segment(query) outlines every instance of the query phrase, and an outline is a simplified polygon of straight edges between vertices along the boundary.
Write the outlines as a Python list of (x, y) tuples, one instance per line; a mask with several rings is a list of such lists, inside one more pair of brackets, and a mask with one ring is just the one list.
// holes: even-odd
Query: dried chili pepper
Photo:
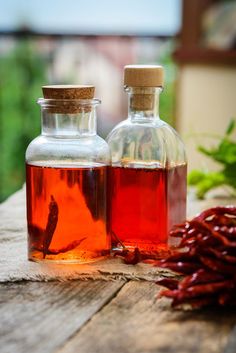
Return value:
[(155, 283), (161, 285), (169, 289), (173, 290), (178, 288), (178, 285), (179, 281), (175, 279), (169, 278), (164, 278), (159, 280)]
[(129, 264), (135, 265), (140, 262), (147, 262), (152, 263), (152, 262), (156, 263), (156, 261), (163, 257), (163, 254), (166, 256), (172, 253), (172, 251), (168, 250), (170, 251), (164, 250), (162, 253), (161, 249), (160, 252), (152, 251), (141, 251), (137, 248), (133, 249), (135, 250), (130, 250), (126, 248), (122, 250), (114, 252), (114, 256), (119, 256), (123, 258), (124, 259), (124, 263)]
[(236, 257), (234, 256), (229, 255), (227, 251), (228, 250), (221, 249), (223, 250), (219, 250), (214, 248), (208, 248), (208, 250), (211, 254), (212, 253), (218, 258), (227, 262), (228, 263), (236, 264)]
[(58, 220), (58, 214), (59, 212), (58, 205), (53, 196), (51, 194), (51, 200), (49, 206), (49, 211), (47, 223), (46, 228), (44, 235), (43, 250), (43, 258), (45, 258), (48, 252), (49, 247), (51, 243), (57, 224)]
[(179, 288), (182, 289), (198, 284), (201, 284), (215, 282), (224, 280), (224, 276), (222, 274), (214, 273), (214, 272), (203, 269), (199, 269), (199, 270), (195, 272), (191, 275), (187, 276), (181, 281), (179, 283)]
[(213, 216), (218, 215), (231, 215), (236, 217), (236, 207), (234, 206), (218, 206), (216, 207), (210, 208), (204, 211), (203, 211), (197, 216), (194, 218), (201, 221)]
[(124, 261), (126, 264), (130, 264), (134, 265), (141, 261), (141, 254), (138, 248), (135, 248), (133, 252), (128, 252), (126, 256), (124, 257)]
[[(190, 274), (197, 270), (201, 268), (201, 265), (197, 263), (196, 264), (194, 263), (183, 262), (179, 261), (180, 262), (165, 262), (159, 265), (161, 266), (159, 267), (168, 268), (174, 272), (178, 272), (182, 274)], [(158, 264), (157, 262), (156, 266)]]
[(51, 249), (47, 251), (47, 254), (56, 255), (63, 253), (65, 253), (72, 250), (76, 248), (80, 245), (80, 243), (86, 239), (86, 237), (83, 238), (78, 240), (76, 240), (69, 244), (65, 247), (58, 249)]

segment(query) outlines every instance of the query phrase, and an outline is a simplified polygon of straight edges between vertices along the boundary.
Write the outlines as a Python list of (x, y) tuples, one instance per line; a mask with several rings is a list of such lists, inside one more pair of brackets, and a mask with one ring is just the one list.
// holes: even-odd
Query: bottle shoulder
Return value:
[(177, 132), (174, 128), (164, 121), (160, 119), (138, 119), (135, 121), (130, 120), (132, 119), (126, 119), (117, 124), (108, 135), (106, 139), (109, 142), (111, 138), (112, 138), (118, 134), (120, 134), (124, 131), (124, 136), (125, 138), (127, 132), (131, 132), (132, 134), (139, 133), (143, 130), (143, 134), (144, 133), (149, 130), (156, 130), (157, 133), (164, 131), (167, 134), (174, 134), (174, 135), (179, 137), (178, 133)]
[(26, 163), (35, 163), (38, 161), (43, 162), (43, 161), (47, 162), (52, 160), (61, 162), (62, 161), (70, 163), (76, 162), (77, 163), (87, 161), (92, 163), (93, 162), (105, 164), (110, 164), (110, 154), (109, 147), (106, 141), (97, 135), (95, 135), (79, 138), (56, 138), (43, 135), (40, 135), (33, 140), (29, 145), (26, 151)]
[(131, 118), (123, 121), (115, 127), (107, 137), (107, 141), (111, 150), (112, 159), (112, 163), (120, 163), (121, 160), (133, 160), (150, 161), (150, 163), (157, 161), (158, 164), (165, 165), (177, 162), (180, 163), (186, 163), (186, 158), (184, 144), (175, 129), (161, 119), (142, 119), (142, 121), (131, 121)]
[(113, 129), (107, 136), (106, 140), (110, 146), (117, 141), (121, 142), (125, 141), (125, 143), (133, 143), (135, 140), (135, 143), (141, 142), (144, 140), (151, 139), (154, 144), (158, 144), (162, 141), (168, 141), (169, 139), (176, 140), (176, 143), (184, 144), (180, 136), (174, 128), (164, 121), (160, 119), (157, 119), (144, 122), (145, 121), (137, 121), (133, 122), (129, 119), (126, 119), (113, 128)]

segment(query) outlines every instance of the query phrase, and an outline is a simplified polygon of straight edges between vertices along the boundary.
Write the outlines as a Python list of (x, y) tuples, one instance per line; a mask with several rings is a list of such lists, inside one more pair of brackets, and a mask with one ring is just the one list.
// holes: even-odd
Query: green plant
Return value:
[(220, 164), (222, 167), (220, 171), (214, 172), (206, 172), (198, 170), (194, 170), (189, 174), (188, 179), (188, 184), (196, 187), (197, 198), (204, 198), (207, 192), (219, 186), (228, 186), (233, 190), (231, 191), (236, 191), (236, 142), (234, 142), (232, 138), (232, 134), (236, 127), (236, 121), (232, 119), (224, 135), (220, 140), (217, 146), (211, 149), (207, 149), (203, 146), (199, 146), (198, 150), (202, 153)]
[(46, 60), (39, 52), (36, 44), (29, 38), (24, 38), (17, 41), (11, 50), (1, 53), (0, 58), (0, 151), (0, 203), (9, 195), (21, 187), (25, 178), (25, 168), (24, 155), (27, 146), (32, 139), (39, 134), (40, 128), (40, 124), (39, 109), (36, 104), (36, 99), (41, 95), (41, 85), (45, 83), (46, 77)]
[(173, 60), (172, 55), (174, 49), (173, 45), (173, 41), (169, 40), (165, 45), (165, 47), (158, 61), (157, 62), (164, 66), (165, 70), (165, 74), (164, 89), (160, 97), (160, 115), (161, 119), (165, 120), (165, 121), (173, 126), (175, 126), (176, 121), (175, 116), (175, 104), (176, 82), (176, 73), (177, 67)]

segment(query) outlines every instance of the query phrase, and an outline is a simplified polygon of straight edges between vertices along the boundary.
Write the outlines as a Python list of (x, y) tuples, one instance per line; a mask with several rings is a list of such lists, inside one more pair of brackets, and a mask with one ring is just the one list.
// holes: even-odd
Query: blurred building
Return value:
[(189, 158), (189, 169), (195, 168), (199, 168), (207, 170), (219, 167), (202, 155), (197, 151), (197, 147), (200, 143), (206, 146), (211, 146), (218, 142), (218, 137), (222, 136), (232, 118), (236, 119), (236, 1), (198, 0), (183, 0), (182, 28), (179, 39), (179, 44), (174, 56), (178, 66), (177, 94), (176, 98), (177, 106), (177, 126), (186, 144)]

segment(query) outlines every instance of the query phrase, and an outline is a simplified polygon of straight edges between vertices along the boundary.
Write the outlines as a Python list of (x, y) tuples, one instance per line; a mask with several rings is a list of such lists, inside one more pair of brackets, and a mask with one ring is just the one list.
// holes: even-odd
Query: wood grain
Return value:
[(231, 332), (226, 346), (223, 352), (224, 353), (235, 353), (236, 351), (236, 327), (235, 325)]
[(53, 352), (72, 335), (121, 289), (124, 283), (123, 281), (110, 282), (100, 281), (74, 281), (65, 283), (55, 282), (44, 283), (34, 282), (30, 282), (10, 283), (0, 286), (0, 353), (26, 353), (30, 352), (37, 353), (49, 353)]
[(155, 352), (196, 353), (221, 353), (226, 344), (229, 333), (236, 319), (236, 312), (231, 310), (209, 310), (190, 312), (172, 311), (169, 305), (169, 301), (165, 299), (155, 300), (158, 287), (153, 283), (132, 281), (126, 284), (112, 301), (108, 304), (98, 313), (71, 339), (56, 353), (72, 353), (76, 352), (91, 353), (104, 353), (109, 352), (116, 353), (151, 353)]

